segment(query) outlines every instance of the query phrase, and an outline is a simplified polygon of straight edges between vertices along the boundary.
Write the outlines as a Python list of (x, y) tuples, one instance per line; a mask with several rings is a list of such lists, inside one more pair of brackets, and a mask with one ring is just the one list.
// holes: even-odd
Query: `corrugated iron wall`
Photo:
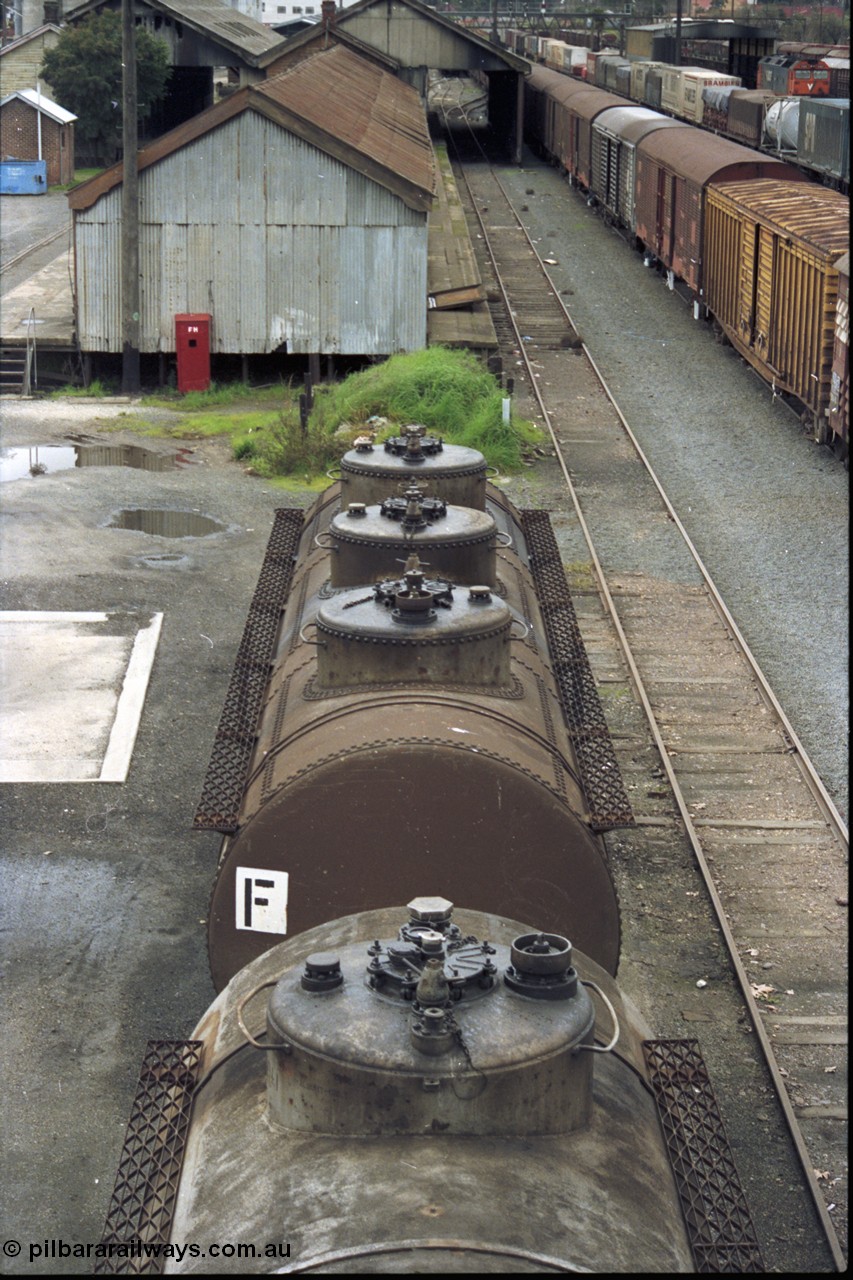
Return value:
[[(289, 353), (382, 354), (422, 348), (426, 343), (427, 215), (408, 208), (399, 197), (250, 110), (140, 172), (141, 351), (174, 351), (174, 314), (206, 311), (212, 315), (211, 349), (215, 352), (258, 354), (273, 352), (286, 341)], [(121, 191), (119, 186), (76, 215), (79, 330), (82, 350), (121, 352), (120, 235)]]

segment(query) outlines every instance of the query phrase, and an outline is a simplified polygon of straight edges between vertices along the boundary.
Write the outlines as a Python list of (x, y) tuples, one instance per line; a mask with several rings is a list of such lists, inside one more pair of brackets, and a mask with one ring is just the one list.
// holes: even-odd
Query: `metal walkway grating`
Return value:
[(620, 771), (578, 623), (548, 512), (524, 509), (521, 514), (530, 558), (530, 565), (551, 651), (552, 669), (556, 680), (566, 722), (570, 732), (590, 813), (590, 824), (599, 831), (634, 825), (634, 817)]
[(163, 1258), (154, 1256), (157, 1246), (168, 1242), (203, 1045), (202, 1041), (149, 1041), (141, 1070), (115, 1184), (100, 1245), (107, 1255), (96, 1260), (95, 1274), (160, 1274), (163, 1268)]
[(238, 825), (238, 815), (279, 626), (281, 614), (289, 594), (293, 573), (295, 552), (304, 527), (304, 515), (300, 509), (278, 509), (236, 659), (193, 826), (197, 829), (234, 833)]
[(698, 1273), (751, 1273), (765, 1270), (749, 1212), (706, 1067), (697, 1042), (692, 1040), (645, 1041), (643, 1048)]

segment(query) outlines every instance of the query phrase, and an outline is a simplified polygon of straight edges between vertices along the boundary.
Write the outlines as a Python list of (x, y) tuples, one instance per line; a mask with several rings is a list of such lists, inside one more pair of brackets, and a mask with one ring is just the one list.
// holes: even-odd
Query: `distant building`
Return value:
[[(36, 89), (39, 78), (39, 72), (46, 52), (56, 44), (60, 34), (59, 25), (46, 23), (26, 33), (11, 40), (0, 47), (0, 94), (7, 95), (19, 89)], [(42, 91), (48, 96), (52, 96), (52, 87), (41, 80)]]
[(69, 184), (74, 181), (74, 122), (77, 117), (34, 89), (20, 89), (0, 100), (0, 150), (3, 160), (29, 161), (40, 159), (46, 160), (48, 185)]

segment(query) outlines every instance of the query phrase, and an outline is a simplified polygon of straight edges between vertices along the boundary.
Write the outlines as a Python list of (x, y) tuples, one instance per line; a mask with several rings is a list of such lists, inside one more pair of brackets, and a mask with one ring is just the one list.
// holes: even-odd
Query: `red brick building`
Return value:
[(0, 101), (0, 157), (4, 160), (32, 161), (41, 158), (47, 162), (47, 183), (51, 185), (72, 183), (74, 176), (74, 126), (75, 116), (33, 89), (16, 90)]

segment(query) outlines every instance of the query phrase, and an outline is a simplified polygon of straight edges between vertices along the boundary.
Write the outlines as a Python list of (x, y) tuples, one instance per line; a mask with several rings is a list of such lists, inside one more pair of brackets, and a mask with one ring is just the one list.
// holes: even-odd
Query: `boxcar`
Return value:
[(712, 183), (707, 190), (704, 287), (705, 302), (734, 346), (777, 389), (790, 393), (809, 411), (817, 439), (827, 435), (838, 288), (838, 260), (848, 249), (849, 201), (837, 192), (808, 183), (769, 180)]
[(685, 282), (697, 299), (702, 296), (703, 232), (703, 204), (705, 189), (709, 183), (727, 183), (767, 177), (778, 181), (807, 182), (806, 176), (793, 166), (775, 158), (755, 152), (739, 144), (704, 131), (656, 130), (641, 141), (638, 147), (636, 179), (637, 235), (668, 271)]
[(636, 153), (639, 140), (658, 128), (688, 128), (686, 124), (654, 111), (650, 108), (633, 104), (607, 108), (592, 123), (592, 158), (590, 190), (619, 223), (634, 232), (636, 228), (635, 194)]
[(569, 171), (584, 188), (590, 188), (592, 165), (592, 125), (597, 116), (605, 109), (625, 105), (625, 101), (617, 95), (595, 88), (588, 87), (565, 102), (564, 109), (566, 113), (569, 142)]

